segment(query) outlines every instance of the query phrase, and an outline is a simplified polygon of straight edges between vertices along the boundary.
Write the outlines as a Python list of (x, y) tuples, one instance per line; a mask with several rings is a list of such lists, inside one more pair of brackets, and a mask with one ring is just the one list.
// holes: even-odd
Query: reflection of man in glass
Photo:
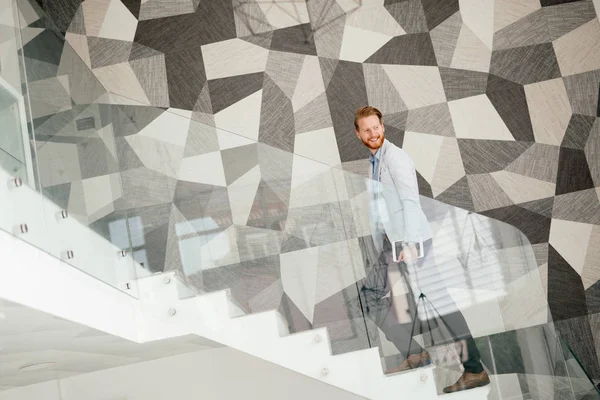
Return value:
[[(427, 219), (421, 208), (416, 173), (413, 162), (404, 151), (385, 139), (381, 112), (373, 107), (362, 107), (356, 111), (355, 120), (356, 135), (371, 152), (370, 176), (372, 180), (372, 205), (374, 210), (374, 243), (380, 255), (368, 273), (362, 288), (363, 308), (368, 317), (373, 320), (406, 358), (393, 372), (424, 366), (431, 362), (430, 354), (410, 336), (417, 335), (438, 325), (435, 319), (435, 305), (424, 298), (419, 298), (421, 290), (411, 283), (419, 280), (418, 272), (427, 269), (427, 275), (433, 273), (438, 276), (431, 251), (432, 235)], [(444, 389), (447, 393), (488, 385), (489, 378), (480, 362), (480, 355), (462, 314), (458, 311), (442, 317), (454, 341), (464, 340), (466, 347), (462, 352), (464, 373), (455, 384)], [(412, 320), (410, 324), (400, 325), (393, 309), (394, 299), (390, 294), (391, 286), (388, 280), (388, 266), (399, 268), (408, 290), (407, 300)], [(396, 246), (397, 260), (392, 260), (392, 246)]]

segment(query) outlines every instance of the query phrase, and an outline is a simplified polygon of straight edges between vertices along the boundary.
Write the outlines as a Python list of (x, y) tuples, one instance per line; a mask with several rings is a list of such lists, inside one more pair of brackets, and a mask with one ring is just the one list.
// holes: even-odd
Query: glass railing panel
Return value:
[[(192, 189), (185, 181), (178, 183), (178, 173), (183, 157), (186, 138), (190, 129), (191, 119), (160, 109), (146, 106), (128, 105), (110, 105), (118, 165), (123, 191), (118, 203), (118, 210), (128, 217), (125, 221), (129, 232), (133, 257), (151, 273), (182, 269), (181, 259), (175, 232), (175, 222), (182, 222), (186, 220), (175, 207), (176, 203), (194, 200), (188, 205), (181, 205), (185, 212), (195, 216), (206, 204), (211, 195), (210, 185)], [(167, 141), (159, 140), (161, 133), (170, 132), (171, 138)]]
[(573, 394), (569, 386), (569, 380), (564, 368), (564, 357), (558, 345), (557, 339), (550, 325), (547, 324), (476, 338), (476, 342), (482, 354), (481, 360), (485, 367), (490, 371), (491, 387), (494, 398), (506, 398), (509, 394), (513, 395), (517, 394), (523, 398), (537, 399), (552, 398), (560, 398), (573, 399)]
[(0, 169), (0, 203), (2, 206), (2, 211), (0, 214), (0, 229), (1, 229), (47, 252), (49, 247), (45, 216), (43, 206), (38, 193), (33, 189), (26, 185), (20, 178), (15, 178), (3, 165)]
[(340, 352), (369, 347), (367, 324), (372, 323), (361, 316), (356, 284), (364, 275), (361, 247), (354, 216), (359, 205), (351, 200), (343, 183), (346, 173), (341, 170), (255, 141), (250, 138), (205, 124), (206, 120), (191, 112), (152, 108), (121, 97), (112, 97), (117, 101), (126, 100), (129, 104), (116, 104), (110, 107), (123, 193), (119, 206), (127, 216), (133, 256), (151, 272), (179, 271), (187, 284), (202, 292), (230, 289), (233, 298), (247, 313), (279, 309), (286, 315), (292, 331), (328, 326), (334, 341), (334, 351)]
[(0, 150), (0, 164), (1, 168), (7, 172), (12, 176), (27, 180), (27, 168), (25, 164), (21, 162), (10, 154), (4, 151), (5, 150)]
[(31, 161), (32, 155), (28, 134), (26, 112), (27, 99), (23, 96), (21, 67), (22, 61), (20, 50), (22, 42), (20, 28), (20, 14), (15, 0), (2, 0), (0, 7), (3, 11), (3, 18), (0, 36), (2, 36), (3, 50), (0, 59), (0, 127), (2, 127), (2, 135), (0, 135), (0, 167), (15, 177), (19, 177), (26, 185), (35, 186), (34, 169)]
[[(365, 308), (365, 314), (371, 318), (383, 319), (393, 315), (394, 327), (382, 322), (377, 324), (401, 355), (415, 355), (416, 359), (409, 358), (408, 366), (424, 366), (430, 361), (436, 366), (435, 375), (439, 393), (487, 384), (484, 369), (490, 375), (517, 375), (523, 394), (535, 399), (556, 398), (575, 398), (593, 386), (578, 368), (570, 372), (577, 364), (562, 346), (557, 334), (548, 322), (549, 311), (538, 265), (529, 241), (519, 230), (504, 223), (421, 197), (420, 206), (425, 217), (418, 222), (405, 212), (415, 200), (409, 189), (395, 184), (393, 188), (375, 184), (373, 197), (376, 204), (373, 215), (381, 221), (382, 232), (378, 232), (384, 248), (400, 238), (409, 237), (408, 242), (414, 242), (418, 238), (410, 238), (410, 231), (418, 231), (432, 240), (424, 240), (425, 256), (396, 264), (379, 260), (374, 265), (388, 264), (387, 274), (376, 274), (375, 282), (365, 295), (367, 305), (382, 305), (376, 314)], [(399, 271), (399, 282), (385, 282), (392, 268)], [(382, 281), (391, 288), (392, 305), (385, 299)], [(397, 251), (410, 251), (404, 243)], [(426, 234), (425, 224), (429, 225), (431, 232)], [(407, 365), (405, 360), (396, 371)]]
[(475, 339), (479, 347), (484, 349), (486, 340), (488, 344), (482, 353), (482, 361), (486, 367), (493, 371), (491, 387), (494, 398), (509, 398), (509, 394), (517, 393), (521, 398), (532, 399), (560, 398), (569, 399), (592, 399), (597, 398), (598, 394), (592, 381), (574, 358), (573, 354), (555, 329), (551, 323), (537, 326), (500, 333)]
[[(466, 371), (479, 375), (466, 385), (488, 385), (488, 379), (483, 372), (486, 368), (490, 375), (520, 374), (526, 377), (529, 389), (539, 394), (552, 389), (558, 394), (569, 390), (561, 385), (572, 380), (554, 364), (564, 363), (564, 356), (556, 352), (555, 358), (543, 357), (550, 345), (557, 346), (556, 338), (550, 339), (544, 329), (549, 314), (541, 278), (533, 251), (526, 237), (515, 228), (503, 223), (423, 197), (417, 197), (414, 189), (397, 182), (391, 187), (372, 181), (368, 181), (366, 207), (370, 208), (371, 238), (367, 243), (374, 249), (365, 252), (366, 279), (361, 284), (362, 313), (376, 324), (382, 353), (388, 372), (396, 372), (433, 364), (439, 393), (460, 389), (452, 386)], [(365, 187), (364, 179), (353, 176), (345, 183), (357, 188)], [(412, 254), (413, 245), (416, 249), (412, 259), (399, 263), (391, 261), (399, 254)], [(512, 348), (513, 357), (498, 365), (503, 356), (496, 352)], [(424, 256), (420, 257), (420, 248), (424, 248)], [(396, 256), (393, 249), (397, 245)]]
[(62, 33), (66, 30), (58, 28), (36, 3), (27, 1), (16, 1), (20, 14), (22, 78), (28, 106), (27, 122), (34, 147), (31, 164), (35, 166), (38, 188), (46, 219), (47, 245), (46, 251), (79, 269), (112, 286), (133, 294), (132, 281), (148, 273), (133, 261), (126, 215), (118, 204), (122, 201), (123, 194), (110, 106), (104, 103), (107, 92), (91, 71), (89, 60), (83, 60), (77, 50), (79, 36), (67, 29), (67, 40)]
[[(16, 9), (15, 5), (12, 1), (3, 3), (6, 23), (2, 28), (7, 40), (5, 49), (9, 51), (2, 55), (3, 68), (0, 74), (0, 125), (2, 129), (0, 140), (0, 204), (2, 208), (0, 215), (0, 229), (10, 233), (45, 251), (49, 248), (45, 217), (43, 205), (35, 191), (35, 179), (34, 170), (31, 160), (31, 150), (28, 135), (25, 113), (25, 99), (20, 91), (19, 60), (18, 47), (20, 43)], [(12, 24), (9, 19), (13, 15)]]
[[(402, 205), (403, 187), (389, 187), (329, 165), (295, 155), (201, 122), (192, 113), (121, 104), (110, 107), (123, 187), (123, 204), (136, 259), (152, 272), (177, 271), (200, 293), (229, 289), (235, 301), (248, 313), (279, 309), (285, 316), (292, 332), (327, 326), (336, 353), (378, 346), (389, 373), (403, 361), (411, 346), (428, 348), (438, 365), (461, 375), (460, 339), (470, 334), (478, 339), (547, 322), (547, 305), (534, 301), (519, 307), (521, 291), (535, 294), (542, 286), (535, 258), (528, 241), (518, 230), (500, 222), (420, 196), (419, 203), (432, 236), (432, 269), (422, 268), (405, 276), (398, 268), (388, 268), (386, 276), (376, 277), (393, 288), (388, 293), (384, 287), (364, 287), (370, 272), (382, 262), (381, 240), (393, 227), (376, 227), (387, 207)], [(415, 309), (419, 310), (414, 339), (400, 343), (396, 336), (410, 340)], [(452, 320), (462, 320), (462, 329), (445, 326)], [(409, 279), (412, 293), (407, 290), (403, 279)], [(393, 214), (398, 223), (406, 217)], [(167, 128), (172, 135), (161, 137)], [(419, 303), (419, 293), (427, 297)]]
[[(53, 240), (52, 252), (55, 256), (60, 257), (79, 269), (113, 286), (125, 289), (124, 285), (134, 279), (143, 268), (132, 268), (132, 255), (127, 222), (127, 216), (119, 206), (123, 194), (109, 106), (101, 104), (73, 106), (67, 117), (56, 114), (52, 118), (64, 118), (65, 122), (59, 129), (53, 129), (52, 135), (37, 137), (37, 158), (40, 169), (40, 181), (42, 194), (63, 210), (67, 216), (57, 217), (57, 223), (49, 225)], [(41, 125), (36, 132), (44, 132), (46, 125)]]
[(0, 166), (14, 176), (20, 178), (26, 182), (29, 180), (26, 166), (27, 160), (25, 153), (25, 147), (28, 143), (23, 135), (21, 113), (22, 107), (19, 106), (19, 102), (16, 93), (10, 93), (8, 83), (5, 83), (0, 86), (0, 126), (2, 126), (3, 133), (0, 137)]
[(600, 386), (595, 385), (590, 375), (586, 370), (580, 360), (564, 338), (557, 336), (565, 359), (565, 367), (575, 398), (579, 400), (595, 400), (600, 399)]
[[(192, 115), (168, 110), (153, 110), (141, 105), (114, 105), (113, 109), (115, 133), (125, 196), (124, 200), (134, 251), (138, 261), (154, 272), (177, 270), (201, 293), (230, 288), (233, 297), (248, 313), (277, 308), (286, 316), (292, 332), (324, 326), (329, 328), (335, 353), (377, 346), (390, 370), (405, 358), (381, 328), (382, 322), (369, 316), (380, 304), (372, 305), (359, 295), (369, 270), (382, 254), (375, 248), (372, 230), (374, 198), (378, 191), (394, 198), (399, 190), (385, 187), (357, 175), (265, 145), (197, 121)], [(433, 255), (444, 269), (442, 274), (425, 274), (420, 282), (438, 306), (436, 328), (431, 335), (419, 334), (415, 341), (428, 348), (432, 334), (436, 343), (453, 344), (456, 333), (446, 328), (443, 323), (457, 312), (456, 302), (472, 323), (478, 315), (493, 315), (492, 319), (468, 327), (480, 335), (508, 331), (532, 321), (529, 313), (508, 325), (498, 302), (516, 299), (506, 294), (505, 275), (514, 280), (522, 279), (532, 287), (542, 287), (535, 274), (535, 258), (523, 235), (507, 225), (421, 197), (423, 210), (439, 242)], [(394, 311), (402, 314), (400, 321), (409, 338), (412, 318), (408, 301), (397, 302)], [(219, 150), (219, 139), (234, 135), (238, 140), (236, 145)], [(187, 141), (198, 141), (199, 137), (216, 139), (216, 143), (207, 142), (189, 147)], [(166, 127), (179, 139), (158, 140)], [(147, 181), (153, 181), (147, 196), (140, 196), (140, 187), (148, 187)]]

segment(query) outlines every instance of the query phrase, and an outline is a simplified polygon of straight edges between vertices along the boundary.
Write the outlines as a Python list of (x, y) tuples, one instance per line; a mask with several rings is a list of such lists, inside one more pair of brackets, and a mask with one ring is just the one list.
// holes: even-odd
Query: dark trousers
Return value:
[[(420, 335), (424, 329), (430, 331), (443, 321), (451, 335), (451, 341), (465, 340), (467, 354), (461, 354), (465, 371), (473, 373), (479, 373), (483, 371), (480, 359), (480, 354), (462, 313), (454, 306), (456, 310), (445, 315), (435, 315), (436, 304), (427, 298), (418, 303), (419, 294), (413, 291), (409, 274), (409, 266), (405, 263), (392, 263), (392, 250), (390, 242), (385, 239), (383, 250), (368, 272), (361, 289), (363, 312), (383, 331), (386, 336), (405, 357), (422, 352), (423, 348), (411, 335), (413, 323), (399, 324), (393, 308), (395, 299), (389, 295), (391, 288), (388, 278), (388, 271), (390, 267), (399, 269), (408, 289), (407, 300), (411, 317), (416, 327), (413, 335)], [(414, 278), (419, 279), (418, 274), (440, 276), (439, 280), (443, 281), (433, 261), (432, 240), (424, 242), (424, 257), (414, 261), (410, 274), (415, 274)], [(444, 287), (435, 291), (439, 298), (439, 290), (443, 291), (442, 298), (451, 299)]]

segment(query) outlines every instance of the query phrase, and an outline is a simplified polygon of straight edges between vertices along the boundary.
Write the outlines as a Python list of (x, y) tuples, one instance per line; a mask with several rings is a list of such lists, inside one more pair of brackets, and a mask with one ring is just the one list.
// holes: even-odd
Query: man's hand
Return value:
[(418, 259), (418, 252), (416, 246), (413, 244), (409, 244), (404, 246), (403, 245), (403, 249), (400, 253), (397, 262), (405, 262), (414, 260)]

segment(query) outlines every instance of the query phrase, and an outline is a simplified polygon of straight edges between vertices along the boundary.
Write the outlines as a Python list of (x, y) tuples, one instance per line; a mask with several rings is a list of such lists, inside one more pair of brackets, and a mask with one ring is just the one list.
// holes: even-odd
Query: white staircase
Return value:
[[(73, 219), (56, 219), (62, 209), (26, 186), (11, 190), (5, 184), (11, 177), (0, 169), (0, 199), (5, 209), (0, 215), (0, 246), (3, 250), (3, 266), (0, 270), (0, 297), (134, 341), (146, 342), (194, 333), (369, 399), (377, 400), (411, 398), (426, 400), (438, 398), (432, 367), (386, 376), (383, 372), (377, 347), (333, 356), (329, 336), (325, 328), (290, 334), (284, 317), (276, 311), (247, 315), (234, 303), (227, 290), (196, 296), (174, 272), (148, 276), (129, 283), (130, 293), (139, 293), (139, 299), (113, 289), (130, 280), (132, 276), (143, 276), (147, 272), (129, 258), (118, 258), (119, 249)], [(490, 389), (486, 387), (444, 396), (464, 400), (486, 399)], [(28, 233), (19, 237), (2, 231), (22, 223), (28, 224)], [(74, 250), (77, 269), (57, 257), (64, 250)]]
[(342, 389), (370, 399), (385, 400), (390, 399), (417, 398), (421, 400), (447, 398), (466, 400), (485, 399), (490, 391), (489, 386), (453, 394), (438, 396), (433, 374), (434, 366), (386, 376), (383, 371), (378, 349), (372, 348), (333, 356), (327, 329), (323, 328), (291, 334), (284, 318), (277, 310), (247, 315), (234, 302), (226, 290), (185, 298), (180, 297), (190, 295), (190, 291), (174, 271), (145, 278), (136, 282), (140, 293), (143, 318), (139, 322), (140, 341), (145, 342), (194, 333), (271, 362)]

